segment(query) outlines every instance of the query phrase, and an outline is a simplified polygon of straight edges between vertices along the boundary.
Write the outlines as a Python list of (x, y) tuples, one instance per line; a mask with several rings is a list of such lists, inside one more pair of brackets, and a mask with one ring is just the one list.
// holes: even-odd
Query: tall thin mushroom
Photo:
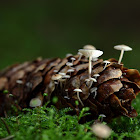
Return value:
[(78, 51), (84, 55), (85, 56), (89, 58), (89, 71), (88, 69), (89, 73), (89, 78), (91, 78), (92, 65), (91, 61), (92, 63), (92, 58), (96, 58), (102, 55), (103, 53), (104, 52), (99, 50), (95, 50), (91, 49), (93, 50), (87, 49), (79, 49)]
[(84, 105), (80, 98), (79, 93), (79, 92), (83, 92), (82, 91), (81, 89), (75, 89), (72, 91), (77, 92), (77, 97), (82, 106), (84, 106)]
[(124, 45), (118, 45), (114, 46), (114, 49), (119, 50), (121, 50), (121, 53), (119, 59), (118, 64), (122, 64), (121, 63), (123, 57), (124, 51), (132, 51), (132, 48), (128, 46)]

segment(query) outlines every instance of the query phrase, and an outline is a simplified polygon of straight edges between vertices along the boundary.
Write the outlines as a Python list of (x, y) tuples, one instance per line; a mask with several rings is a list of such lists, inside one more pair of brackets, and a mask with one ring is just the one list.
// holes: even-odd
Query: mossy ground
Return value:
[[(78, 117), (69, 115), (67, 113), (70, 109), (66, 108), (61, 110), (57, 110), (54, 106), (48, 107), (44, 106), (40, 108), (35, 108), (34, 110), (28, 109), (23, 109), (27, 112), (25, 113), (21, 113), (16, 116), (14, 115), (3, 119), (6, 123), (10, 131), (9, 135), (8, 132), (3, 122), (0, 119), (0, 139), (4, 138), (8, 136), (12, 136), (14, 140), (32, 140), (30, 139), (39, 140), (70, 140), (92, 140), (96, 139), (95, 135), (92, 133), (91, 129), (91, 125), (92, 125), (94, 121), (83, 124), (78, 124)], [(112, 129), (112, 133), (110, 137), (107, 139), (111, 140), (115, 140), (113, 139), (120, 140), (124, 139), (129, 140), (140, 140), (140, 110), (139, 106), (140, 102), (140, 95), (133, 103), (133, 105), (136, 109), (138, 113), (138, 117), (137, 117), (133, 119), (125, 117), (121, 117), (113, 120), (110, 124), (108, 124), (111, 128)], [(86, 108), (81, 111), (81, 116), (86, 115)]]

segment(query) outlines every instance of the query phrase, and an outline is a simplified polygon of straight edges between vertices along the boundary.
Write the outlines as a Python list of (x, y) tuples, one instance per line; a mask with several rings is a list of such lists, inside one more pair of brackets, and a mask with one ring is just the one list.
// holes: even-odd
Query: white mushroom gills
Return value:
[(79, 92), (83, 92), (82, 91), (81, 89), (75, 89), (72, 91), (77, 92), (77, 97), (82, 106), (84, 106), (84, 105), (80, 98), (79, 93)]
[(132, 51), (132, 48), (128, 46), (124, 45), (118, 45), (114, 46), (114, 49), (119, 50), (121, 50), (121, 53), (119, 59), (118, 64), (122, 64), (121, 63), (124, 53), (124, 51)]
[(97, 61), (99, 59), (97, 58), (92, 58), (92, 61)]
[(91, 78), (92, 65), (91, 61), (92, 63), (92, 58), (96, 58), (102, 55), (103, 53), (103, 51), (97, 50), (81, 49), (79, 50), (77, 50), (85, 56), (89, 58), (89, 78)]

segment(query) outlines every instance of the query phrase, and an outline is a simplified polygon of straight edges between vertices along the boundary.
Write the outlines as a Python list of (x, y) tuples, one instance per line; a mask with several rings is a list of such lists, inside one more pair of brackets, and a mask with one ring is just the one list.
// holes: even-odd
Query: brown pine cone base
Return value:
[[(0, 72), (0, 116), (3, 116), (5, 111), (9, 110), (11, 105), (14, 105), (20, 110), (29, 106), (31, 99), (35, 98), (39, 98), (41, 101), (41, 105), (52, 99), (54, 96), (58, 96), (58, 102), (54, 105), (59, 109), (66, 107), (70, 107), (73, 109), (73, 113), (79, 114), (79, 111), (84, 107), (89, 107), (91, 115), (87, 116), (84, 121), (86, 121), (98, 118), (99, 114), (104, 114), (106, 117), (106, 121), (110, 120), (121, 115), (127, 116), (132, 118), (137, 116), (137, 112), (131, 105), (132, 100), (136, 98), (136, 97), (140, 91), (140, 75), (138, 71), (134, 69), (128, 69), (123, 67), (123, 64), (118, 64), (116, 60), (112, 58), (107, 61), (111, 62), (105, 68), (105, 64), (102, 59), (92, 62), (92, 72), (91, 77), (95, 78), (98, 82), (92, 81), (85, 81), (89, 78), (88, 71), (88, 60), (83, 56), (79, 61), (79, 55), (75, 55), (75, 56), (70, 56), (63, 59), (58, 58), (54, 59), (43, 59), (39, 58), (34, 61), (30, 62), (26, 62), (22, 64), (17, 64), (10, 67)], [(59, 73), (64, 73), (70, 76), (70, 78), (66, 78), (64, 77), (60, 80), (52, 80), (52, 76)], [(66, 63), (68, 62), (72, 62), (71, 59), (73, 57), (76, 59), (73, 63), (73, 66), (67, 66)], [(79, 99), (76, 92), (73, 91), (77, 88), (83, 90), (79, 94)], [(48, 96), (43, 97), (43, 93), (47, 93)], [(74, 102), (77, 100), (79, 101), (79, 106)], [(73, 69), (73, 72), (68, 72), (68, 69)], [(8, 94), (2, 93), (6, 90), (8, 90)], [(9, 97), (9, 93), (13, 95), (12, 97)], [(99, 74), (98, 78), (94, 74)]]

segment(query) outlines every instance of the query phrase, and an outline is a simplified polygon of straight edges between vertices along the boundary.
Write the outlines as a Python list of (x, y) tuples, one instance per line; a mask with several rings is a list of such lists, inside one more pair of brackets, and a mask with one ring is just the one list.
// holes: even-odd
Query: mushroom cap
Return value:
[(59, 71), (57, 70), (52, 71), (56, 73)]
[(103, 63), (105, 63), (110, 64), (111, 62), (107, 60), (103, 61)]
[(96, 82), (98, 81), (94, 78), (89, 78), (87, 79), (84, 80), (88, 82), (92, 81)]
[(23, 81), (21, 80), (16, 80), (16, 83), (21, 84), (23, 84)]
[(101, 75), (98, 74), (94, 74), (93, 76), (97, 77)]
[(59, 72), (60, 75), (62, 76), (66, 75), (66, 73)]
[(68, 69), (67, 72), (74, 72), (76, 70), (72, 69)]
[(110, 127), (107, 126), (107, 125), (99, 123), (96, 123), (98, 124), (94, 124), (92, 127), (92, 130), (95, 135), (101, 138), (107, 138), (111, 135), (111, 131)]
[(92, 45), (86, 45), (82, 48), (84, 49), (95, 50), (97, 49)]
[(62, 76), (61, 74), (54, 74), (51, 79), (54, 80), (58, 80), (63, 77)]
[(98, 116), (105, 117), (107, 116), (103, 114), (101, 114)]
[(65, 55), (67, 56), (65, 57), (73, 56), (73, 54), (69, 53)]
[(70, 78), (70, 75), (64, 75), (63, 78)]
[(84, 55), (80, 52), (76, 53), (79, 55)]
[(73, 57), (69, 58), (74, 61), (77, 59)]
[(82, 92), (82, 90), (80, 89), (75, 89), (72, 91), (78, 92)]
[(32, 98), (30, 101), (29, 106), (31, 107), (35, 107), (40, 106), (42, 102), (41, 101), (39, 98)]
[(79, 49), (78, 51), (84, 55), (84, 56), (89, 57), (96, 58), (102, 55), (103, 53), (103, 51), (90, 49)]
[(69, 62), (67, 62), (66, 65), (71, 67), (72, 65), (73, 67), (73, 63)]
[(95, 92), (95, 90), (96, 92), (98, 88), (96, 87), (94, 87), (90, 89), (91, 93)]
[(128, 46), (124, 45), (117, 45), (113, 47), (115, 48), (114, 49), (118, 50), (131, 51), (132, 51), (132, 48)]
[(90, 78), (90, 81), (98, 82), (97, 81), (95, 78)]

